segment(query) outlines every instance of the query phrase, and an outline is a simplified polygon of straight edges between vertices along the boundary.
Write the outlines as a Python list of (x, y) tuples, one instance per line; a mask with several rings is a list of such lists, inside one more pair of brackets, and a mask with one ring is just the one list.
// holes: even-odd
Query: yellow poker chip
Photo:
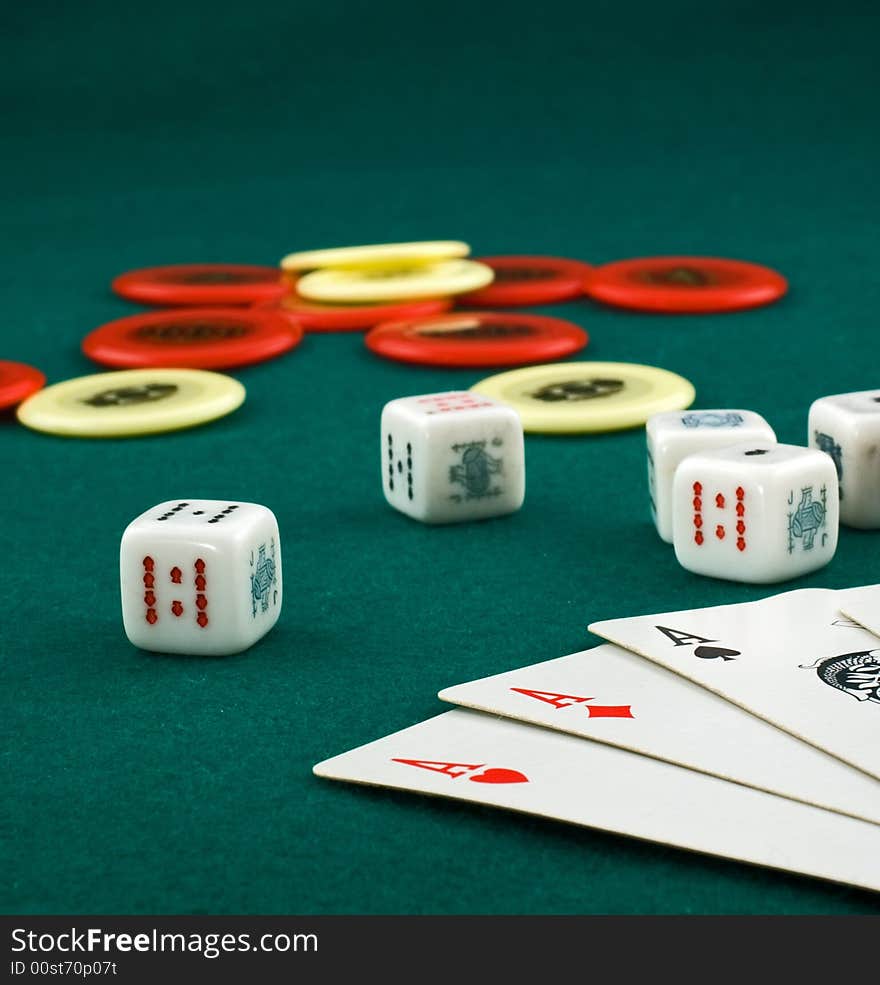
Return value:
[(427, 241), (346, 247), (291, 253), (282, 259), (280, 265), (283, 270), (297, 271), (330, 268), (345, 268), (349, 269), (379, 266), (400, 266), (419, 265), (466, 257), (470, 254), (470, 245), (460, 241)]
[(119, 437), (163, 432), (196, 426), (232, 412), (242, 404), (246, 395), (245, 388), (236, 380), (222, 374), (194, 369), (165, 369), (155, 368), (96, 374), (73, 379), (47, 387), (26, 400), (18, 408), (17, 415), (22, 424), (32, 429), (58, 435), (78, 437)]
[(506, 403), (518, 411), (525, 431), (543, 433), (581, 433), (613, 431), (640, 426), (654, 413), (688, 408), (695, 399), (695, 389), (688, 380), (667, 370), (641, 364), (582, 361), (527, 367), (488, 377), (471, 387), (473, 391)]
[(467, 260), (451, 260), (414, 267), (404, 266), (355, 269), (326, 269), (308, 273), (296, 282), (297, 294), (310, 300), (337, 303), (386, 302), (417, 298), (443, 297), (476, 290), (489, 284), (494, 278), (494, 271), (484, 264)]

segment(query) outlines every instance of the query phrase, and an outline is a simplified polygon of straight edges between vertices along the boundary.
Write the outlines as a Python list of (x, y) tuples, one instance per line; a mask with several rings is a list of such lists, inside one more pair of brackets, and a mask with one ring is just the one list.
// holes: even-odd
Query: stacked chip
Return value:
[(282, 259), (281, 266), (289, 287), (289, 292), (283, 299), (267, 303), (310, 332), (363, 331), (385, 321), (428, 317), (449, 310), (453, 296), (488, 285), (494, 276), (490, 268), (468, 259), (470, 245), (459, 241), (430, 241), (335, 248), (293, 253)]
[(459, 241), (434, 241), (337, 248), (289, 254), (281, 262), (282, 270), (293, 277), (296, 293), (308, 301), (335, 304), (363, 304), (397, 302), (428, 298), (449, 297), (484, 288), (495, 278), (490, 266), (468, 259), (470, 245)]

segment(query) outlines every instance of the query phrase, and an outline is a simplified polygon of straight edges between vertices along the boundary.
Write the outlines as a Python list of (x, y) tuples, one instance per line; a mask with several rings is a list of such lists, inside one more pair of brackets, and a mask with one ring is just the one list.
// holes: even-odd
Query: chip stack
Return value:
[(289, 254), (281, 262), (282, 270), (296, 278), (295, 287), (298, 294), (311, 301), (350, 304), (389, 302), (431, 297), (446, 297), (480, 289), (492, 282), (495, 273), (489, 266), (469, 259), (470, 245), (460, 241), (434, 241), (337, 248)]

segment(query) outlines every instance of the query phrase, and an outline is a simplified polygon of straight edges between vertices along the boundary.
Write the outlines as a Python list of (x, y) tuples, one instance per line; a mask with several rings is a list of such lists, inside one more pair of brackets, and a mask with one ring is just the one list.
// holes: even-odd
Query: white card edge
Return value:
[(726, 863), (747, 865), (753, 868), (782, 872), (802, 878), (818, 879), (824, 883), (847, 886), (863, 891), (880, 892), (880, 885), (854, 882), (783, 866), (749, 860), (693, 847), (682, 843), (676, 843), (627, 833), (621, 830), (561, 818), (535, 810), (529, 810), (446, 794), (440, 791), (426, 791), (408, 786), (379, 781), (352, 778), (318, 770), (333, 761), (327, 760), (313, 767), (314, 774), (323, 779), (380, 789), (394, 790), (418, 796), (426, 796), (438, 800), (455, 801), (483, 808), (489, 808), (529, 817), (536, 817), (559, 824), (600, 832), (604, 834), (652, 845), (658, 845), (687, 852), (699, 856), (724, 860)]
[[(880, 820), (824, 804), (789, 795), (777, 790), (747, 782), (741, 779), (655, 754), (638, 747), (603, 738), (584, 735), (578, 732), (526, 717), (519, 717), (507, 712), (459, 699), (444, 697), (445, 693), (467, 685), (454, 685), (438, 693), (439, 698), (450, 705), (478, 712), (484, 715), (504, 719), (542, 729), (552, 733), (568, 735), (588, 742), (593, 742), (676, 767), (793, 802), (876, 826), (880, 826)], [(846, 768), (852, 768), (849, 763)]]

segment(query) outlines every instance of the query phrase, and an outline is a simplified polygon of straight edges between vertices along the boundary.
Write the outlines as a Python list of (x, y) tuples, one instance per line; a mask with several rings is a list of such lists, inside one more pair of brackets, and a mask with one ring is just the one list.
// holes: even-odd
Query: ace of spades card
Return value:
[(880, 780), (880, 703), (857, 699), (871, 688), (859, 691), (857, 677), (875, 673), (879, 649), (877, 637), (840, 619), (841, 607), (845, 612), (847, 592), (805, 588), (753, 602), (594, 622), (588, 630), (687, 678), (749, 712), (875, 778)]

